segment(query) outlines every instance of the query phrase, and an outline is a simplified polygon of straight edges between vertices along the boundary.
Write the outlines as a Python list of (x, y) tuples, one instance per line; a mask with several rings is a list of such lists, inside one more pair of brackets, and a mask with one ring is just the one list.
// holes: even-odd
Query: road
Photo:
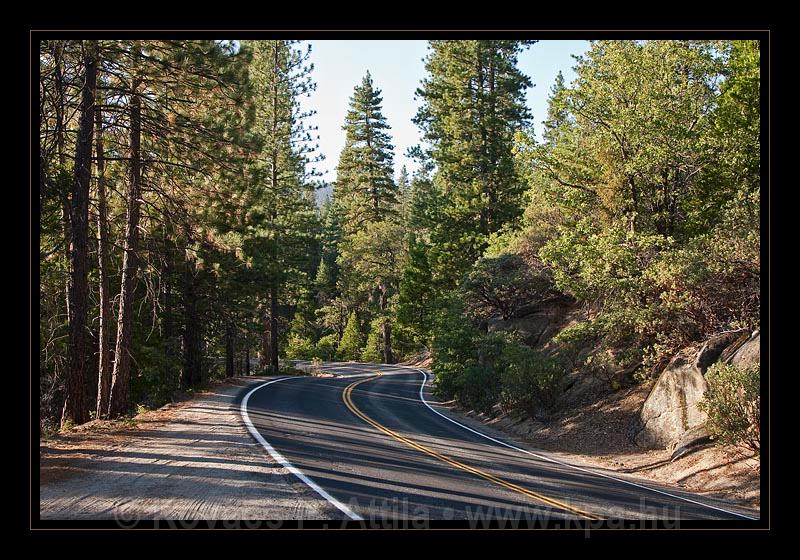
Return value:
[(322, 368), (341, 377), (291, 377), (259, 385), (242, 396), (241, 413), (252, 435), (276, 458), (331, 505), (332, 519), (358, 519), (465, 520), (481, 524), (490, 519), (532, 524), (542, 520), (601, 519), (705, 519), (744, 520), (755, 517), (752, 512), (730, 504), (607, 471), (566, 464), (544, 452), (532, 450), (483, 429), (475, 430), (459, 421), (430, 394), (430, 377), (421, 370), (396, 366), (332, 362)]

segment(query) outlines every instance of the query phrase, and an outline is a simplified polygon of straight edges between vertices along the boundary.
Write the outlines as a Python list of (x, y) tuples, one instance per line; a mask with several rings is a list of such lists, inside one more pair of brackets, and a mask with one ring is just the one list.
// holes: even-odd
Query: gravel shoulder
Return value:
[(544, 450), (550, 455), (568, 463), (602, 470), (628, 479), (655, 483), (719, 499), (757, 511), (760, 507), (760, 459), (737, 448), (707, 444), (696, 448), (686, 455), (671, 461), (671, 449), (643, 449), (631, 441), (630, 427), (647, 395), (647, 388), (638, 387), (597, 401), (590, 405), (584, 404), (564, 410), (545, 424), (526, 418), (500, 414), (493, 418), (475, 412), (461, 409), (452, 402), (444, 403), (453, 417), (474, 428), (511, 441), (515, 440), (531, 448)]
[(177, 519), (184, 520), (209, 519), (324, 519), (333, 517), (332, 507), (272, 459), (249, 434), (239, 414), (239, 403), (243, 390), (267, 379), (263, 377), (235, 378), (220, 383), (188, 400), (138, 415), (128, 422), (92, 422), (69, 433), (40, 441), (40, 515), (42, 519)]

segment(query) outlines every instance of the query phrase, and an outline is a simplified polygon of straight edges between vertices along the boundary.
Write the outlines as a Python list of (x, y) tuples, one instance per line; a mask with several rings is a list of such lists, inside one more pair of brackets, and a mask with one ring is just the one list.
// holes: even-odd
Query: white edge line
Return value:
[(275, 449), (271, 445), (259, 432), (254, 426), (248, 414), (247, 408), (247, 404), (251, 395), (258, 390), (274, 383), (295, 378), (291, 377), (283, 377), (266, 382), (255, 387), (248, 392), (242, 400), (240, 407), (241, 416), (251, 435), (264, 447), (271, 457), (321, 496), (327, 501), (346, 515), (351, 519), (358, 521), (363, 521), (363, 518), (351, 510), (332, 496), (311, 479), (293, 465)]
[(459, 426), (475, 434), (501, 445), (540, 459), (571, 468), (579, 471), (598, 476), (657, 493), (676, 499), (684, 501), (750, 520), (757, 520), (759, 519), (701, 502), (685, 497), (673, 494), (600, 472), (590, 470), (545, 456), (527, 450), (507, 443), (473, 429), (447, 416), (436, 410), (428, 403), (423, 394), (423, 391), (428, 379), (427, 373), (421, 369), (415, 370), (423, 375), (423, 379), (419, 392), (420, 400), (424, 403), (426, 407), (439, 416), (450, 422)]

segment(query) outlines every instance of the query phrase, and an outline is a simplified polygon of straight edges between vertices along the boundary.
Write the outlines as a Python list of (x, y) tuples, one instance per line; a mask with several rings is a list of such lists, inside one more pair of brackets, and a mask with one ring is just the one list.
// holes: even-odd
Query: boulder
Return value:
[(745, 329), (738, 329), (740, 330), (725, 332), (715, 336), (705, 342), (698, 354), (694, 365), (704, 374), (709, 367), (718, 360), (723, 352), (735, 342), (742, 338), (745, 334), (749, 337), (750, 332)]
[(674, 449), (670, 460), (673, 461), (690, 453), (697, 449), (703, 445), (709, 443), (711, 439), (707, 428), (703, 425), (699, 425), (685, 432), (674, 445)]
[(727, 363), (740, 367), (745, 368), (760, 364), (760, 331), (756, 330), (744, 344), (743, 344), (727, 359)]
[(657, 446), (668, 447), (678, 441), (686, 431), (704, 424), (708, 416), (697, 407), (707, 387), (706, 381), (701, 370), (696, 367), (696, 349), (688, 348), (676, 355), (659, 377), (644, 404), (640, 414), (641, 428), (636, 438), (637, 444), (644, 446)]

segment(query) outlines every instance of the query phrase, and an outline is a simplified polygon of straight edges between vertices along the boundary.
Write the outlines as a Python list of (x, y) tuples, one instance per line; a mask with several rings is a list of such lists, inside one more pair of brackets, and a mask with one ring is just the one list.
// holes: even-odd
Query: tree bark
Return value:
[(235, 377), (234, 332), (232, 324), (229, 322), (226, 326), (226, 378)]
[(112, 326), (109, 275), (108, 210), (104, 170), (104, 151), (102, 133), (102, 112), (99, 107), (95, 109), (96, 143), (98, 213), (97, 218), (98, 253), (98, 276), (99, 292), (98, 381), (96, 411), (97, 418), (107, 418), (111, 381), (111, 330)]
[(245, 353), (245, 375), (250, 376), (251, 371), (250, 370), (250, 351), (249, 344), (246, 348)]
[[(269, 338), (270, 363), (273, 373), (277, 374), (279, 370), (278, 349), (278, 322), (277, 318), (278, 294), (278, 276), (277, 272), (278, 258), (278, 242), (277, 235), (275, 235), (273, 251), (273, 269), (269, 300), (270, 340)], [(277, 197), (278, 189), (278, 160), (277, 143), (278, 121), (278, 90), (279, 78), (278, 74), (279, 62), (278, 41), (274, 41), (273, 46), (273, 77), (274, 75), (272, 102), (272, 125), (271, 184), (274, 193)], [(277, 217), (277, 213), (273, 207), (271, 214), (272, 218), (271, 228), (275, 233), (275, 224)]]
[[(64, 41), (56, 41), (54, 47), (54, 82), (56, 93), (55, 111), (56, 115), (55, 129), (57, 157), (60, 171), (64, 169), (66, 165), (65, 140), (65, 99), (64, 92), (65, 88), (63, 74), (63, 58), (65, 46)], [(67, 314), (68, 318), (70, 314), (70, 256), (69, 252), (70, 242), (70, 203), (66, 192), (62, 192), (60, 183), (58, 189), (61, 200), (61, 217), (66, 273), (65, 290), (64, 294)]]
[(270, 363), (273, 373), (277, 374), (279, 370), (278, 333), (278, 320), (277, 316), (278, 312), (278, 291), (276, 283), (274, 281), (270, 289)]
[[(384, 363), (394, 363), (391, 341), (391, 324), (388, 319), (384, 319), (382, 326), (383, 352), (384, 358)], [(381, 312), (385, 315), (388, 303), (387, 292), (386, 287), (382, 285), (380, 288), (380, 306)]]
[(68, 365), (66, 375), (66, 396), (61, 423), (69, 421), (77, 425), (88, 421), (84, 382), (85, 378), (87, 345), (88, 279), (88, 251), (89, 191), (91, 176), (91, 162), (94, 125), (95, 96), (97, 69), (97, 58), (96, 45), (86, 43), (83, 47), (84, 68), (85, 74), (81, 97), (81, 114), (76, 148), (74, 174), (70, 208), (70, 244), (69, 335)]
[(271, 324), (268, 307), (264, 304), (263, 313), (263, 327), (261, 335), (261, 345), (259, 355), (259, 366), (262, 370), (266, 370), (270, 364), (270, 338)]
[(131, 345), (133, 332), (133, 300), (134, 282), (138, 269), (138, 226), (140, 214), (141, 194), (141, 100), (137, 90), (139, 85), (138, 80), (133, 83), (130, 102), (130, 118), (129, 175), (127, 199), (126, 224), (124, 238), (122, 272), (114, 363), (109, 404), (109, 417), (114, 418), (124, 414), (128, 409), (131, 357)]
[(182, 387), (186, 388), (198, 386), (202, 381), (202, 340), (196, 303), (195, 277), (192, 262), (185, 262), (183, 289), (184, 309)]

